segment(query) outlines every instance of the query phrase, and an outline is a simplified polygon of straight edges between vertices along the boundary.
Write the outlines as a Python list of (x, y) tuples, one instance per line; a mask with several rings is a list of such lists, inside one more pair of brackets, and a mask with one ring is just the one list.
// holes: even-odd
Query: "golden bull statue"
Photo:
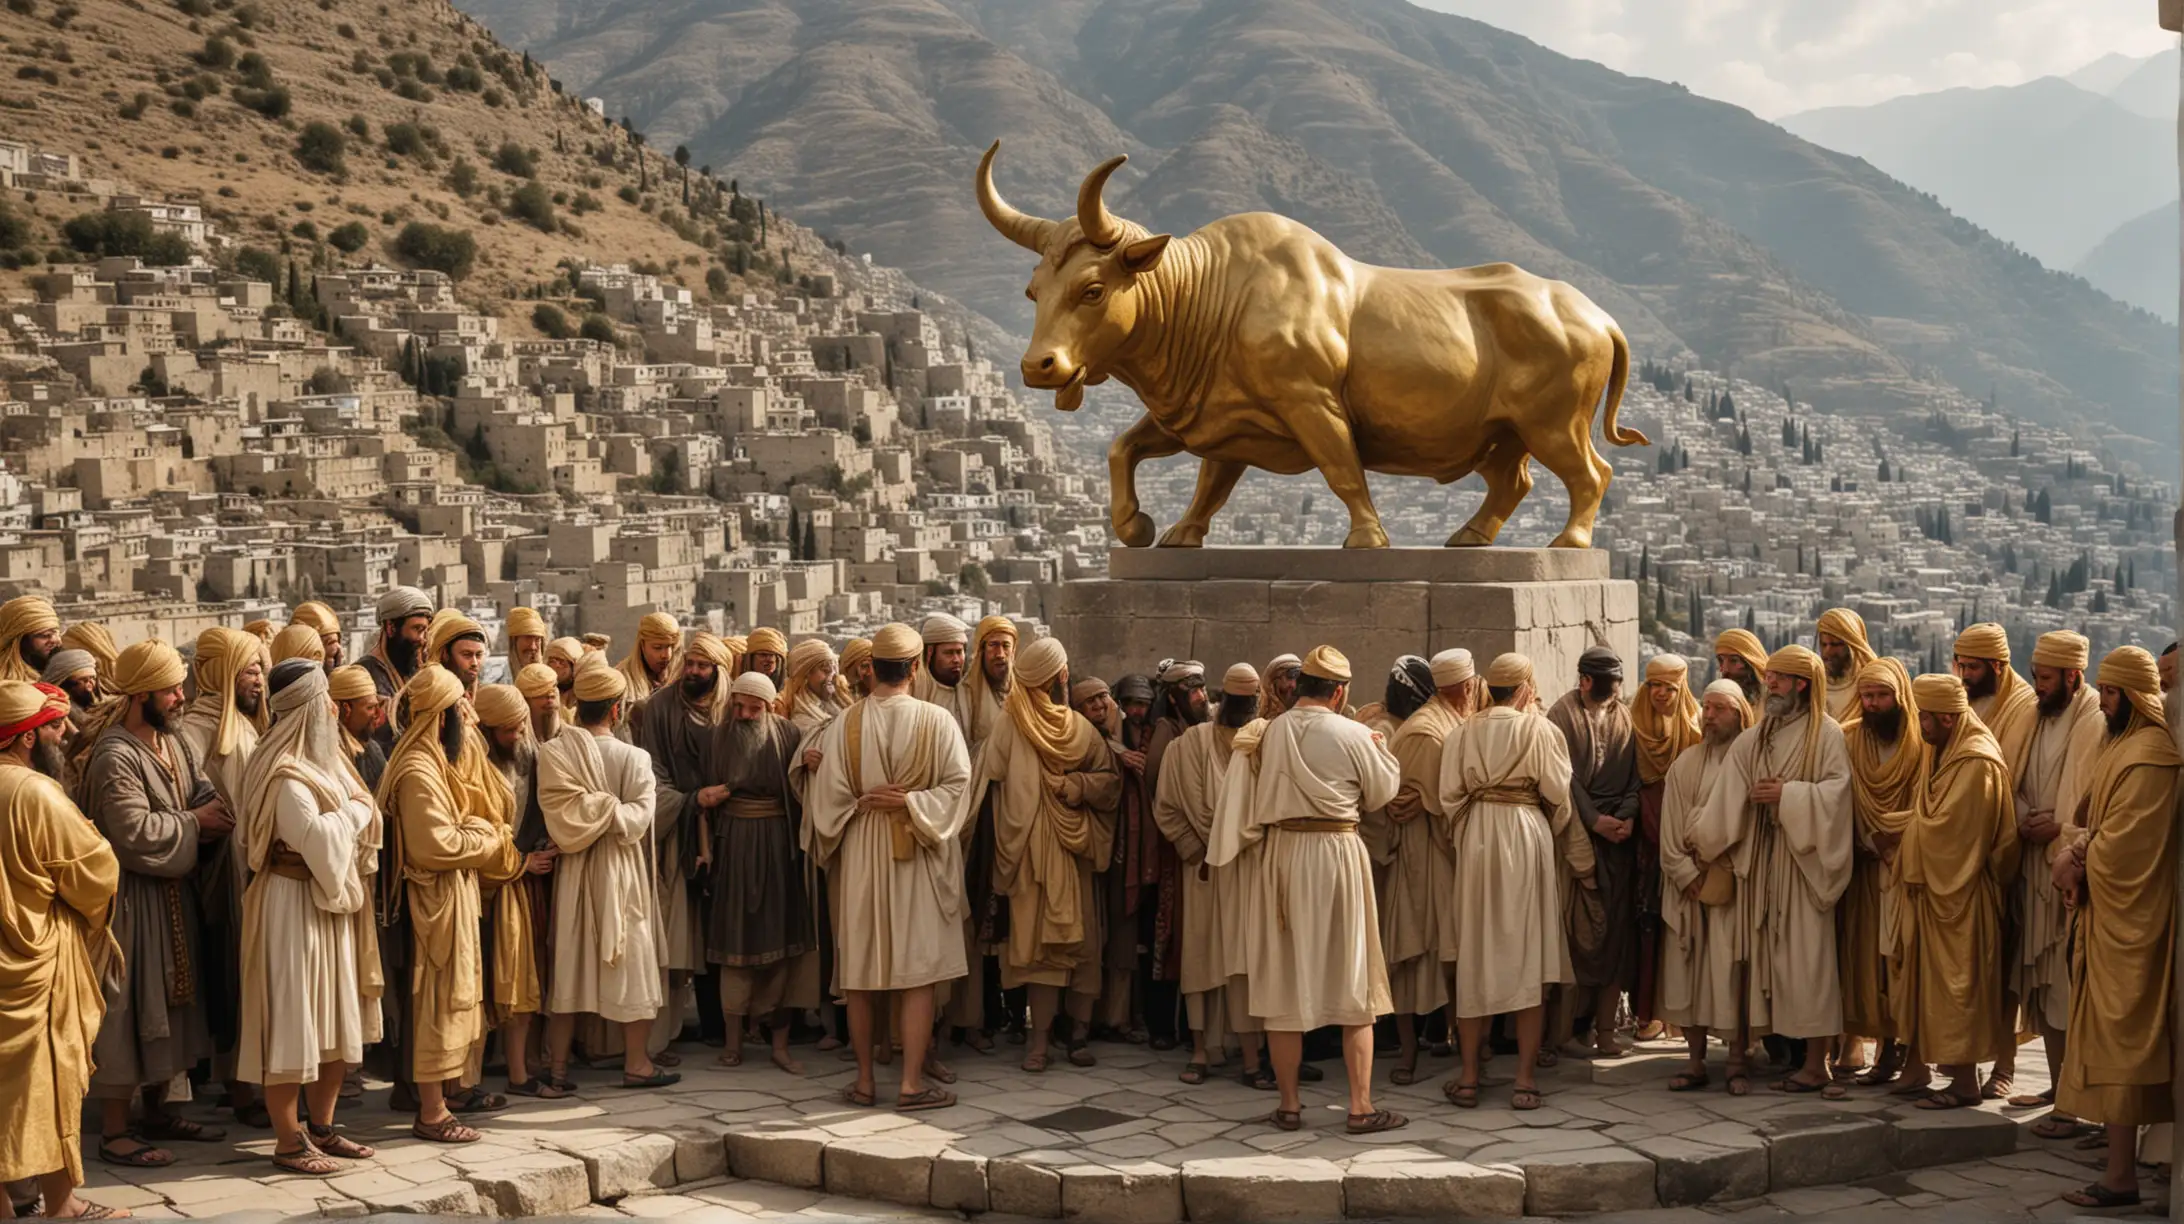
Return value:
[(1388, 543), (1363, 472), (1428, 476), (1445, 484), (1479, 471), (1488, 491), (1477, 513), (1446, 542), (1452, 546), (1488, 546), (1530, 489), (1533, 455), (1568, 488), (1571, 512), (1555, 547), (1586, 548), (1612, 471), (1591, 444), (1594, 407), (1605, 397), (1604, 436), (1616, 446), (1647, 445), (1646, 435), (1616, 424), (1629, 370), (1628, 342), (1612, 318), (1575, 288), (1504, 263), (1445, 270), (1394, 269), (1358, 263), (1305, 225), (1270, 212), (1230, 215), (1178, 240), (1111, 214), (1103, 202), (1104, 185), (1126, 157), (1103, 162), (1081, 184), (1076, 217), (1058, 222), (1020, 213), (999, 197), (991, 175), (998, 142), (983, 157), (976, 184), (982, 213), (1003, 236), (1042, 257), (1025, 292), (1036, 304), (1034, 333), (1021, 365), (1028, 386), (1054, 390), (1061, 411), (1080, 408), (1085, 387), (1116, 378), (1138, 395), (1148, 412), (1110, 446), (1111, 524), (1126, 546), (1152, 544), (1156, 526), (1139, 505), (1133, 475), (1140, 461), (1188, 452), (1201, 459), (1195, 494), (1183, 518), (1158, 537), (1161, 546), (1196, 547), (1247, 467), (1292, 475), (1316, 468), (1351, 514), (1345, 547), (1385, 547)]

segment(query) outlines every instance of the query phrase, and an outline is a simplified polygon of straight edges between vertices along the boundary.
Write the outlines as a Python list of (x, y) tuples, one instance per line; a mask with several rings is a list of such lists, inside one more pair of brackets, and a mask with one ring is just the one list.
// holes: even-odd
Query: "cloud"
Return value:
[(1521, 34), (1565, 54), (1598, 61), (1622, 72), (1681, 82), (1696, 92), (1747, 107), (1768, 118), (1822, 106), (1870, 103), (1907, 93), (2019, 83), (2039, 76), (2065, 74), (2108, 53), (2148, 56), (2175, 44), (2175, 37), (2157, 28), (2151, 6), (2134, 0), (1414, 0), (1424, 7), (1465, 15)]

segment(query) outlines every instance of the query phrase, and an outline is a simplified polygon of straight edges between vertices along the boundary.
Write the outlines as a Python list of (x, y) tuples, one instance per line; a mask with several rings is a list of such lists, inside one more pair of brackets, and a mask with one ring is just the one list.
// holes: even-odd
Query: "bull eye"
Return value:
[(1105, 294), (1105, 289), (1103, 285), (1095, 283), (1089, 286), (1081, 293), (1081, 301), (1086, 304), (1094, 304), (1102, 300)]

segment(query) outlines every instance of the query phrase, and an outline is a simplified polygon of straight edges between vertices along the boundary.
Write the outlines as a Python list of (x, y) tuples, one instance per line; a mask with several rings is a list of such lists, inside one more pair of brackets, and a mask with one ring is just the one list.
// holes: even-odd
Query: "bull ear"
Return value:
[(1172, 239), (1172, 235), (1158, 234), (1123, 245), (1118, 254), (1118, 259), (1124, 270), (1133, 275), (1143, 274), (1157, 266)]

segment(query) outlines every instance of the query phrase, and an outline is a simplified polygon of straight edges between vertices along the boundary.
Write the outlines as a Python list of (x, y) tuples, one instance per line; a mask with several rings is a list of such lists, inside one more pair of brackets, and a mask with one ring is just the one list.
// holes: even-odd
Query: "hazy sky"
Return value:
[(2147, 56), (2174, 44), (2175, 37), (2158, 28), (2154, 0), (1414, 0), (1425, 7), (1464, 14), (1519, 33), (1565, 54), (1598, 61), (1623, 72), (1681, 82), (1695, 92), (1739, 104), (1768, 119), (1819, 106), (1872, 102), (1898, 95), (1957, 87), (2013, 84), (2044, 75), (2063, 75), (2110, 52)]

